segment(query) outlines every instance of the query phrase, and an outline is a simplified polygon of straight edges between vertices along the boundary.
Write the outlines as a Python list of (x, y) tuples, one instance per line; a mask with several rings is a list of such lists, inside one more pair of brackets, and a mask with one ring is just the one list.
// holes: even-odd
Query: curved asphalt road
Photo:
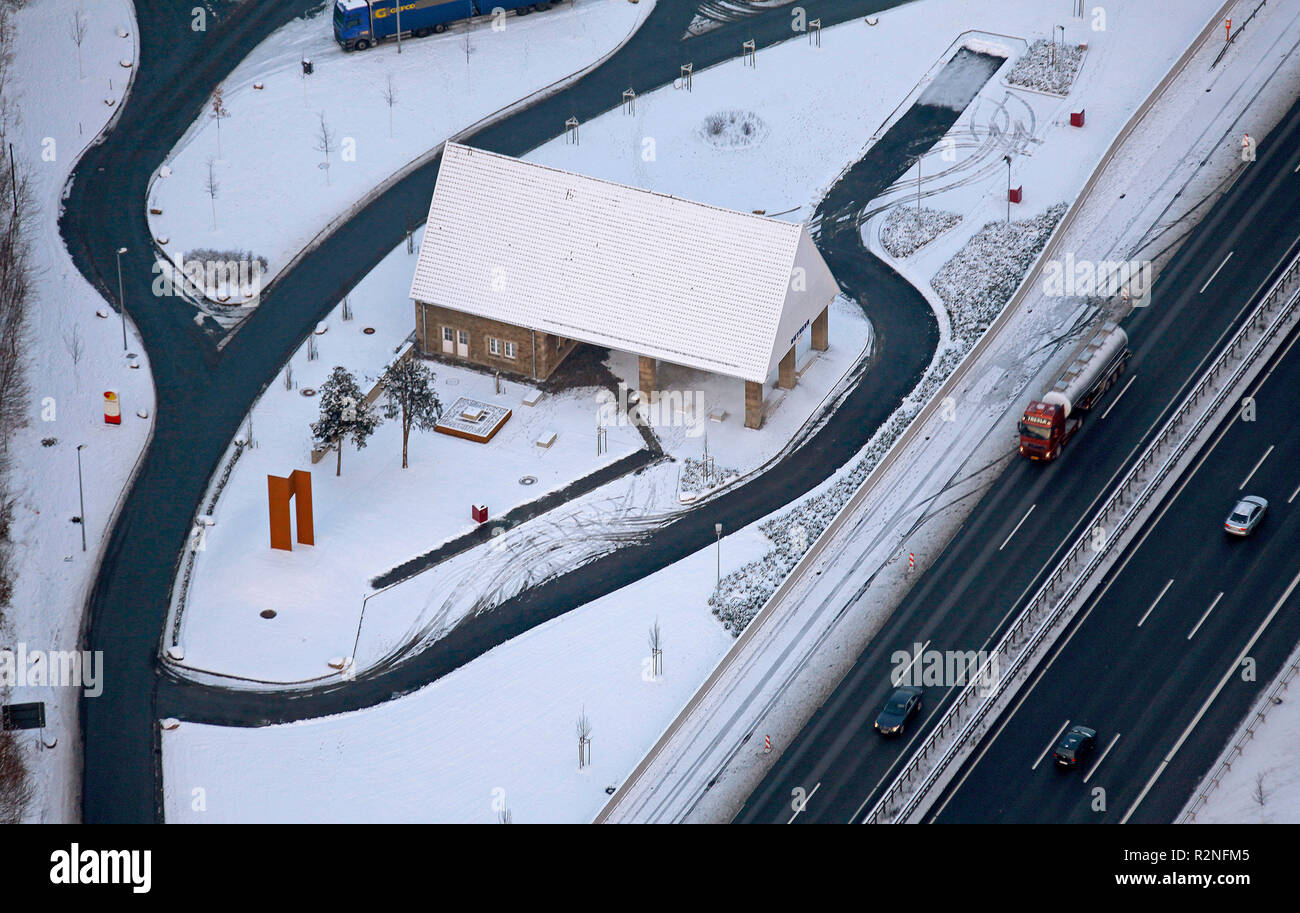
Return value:
[[(863, 280), (875, 288), (865, 307), (877, 330), (879, 362), (814, 438), (756, 484), (749, 484), (683, 517), (642, 545), (588, 565), (504, 605), (477, 626), (466, 625), (410, 662), (375, 677), (303, 694), (234, 694), (159, 678), (155, 655), (178, 559), (203, 489), (251, 403), (314, 324), (424, 216), (438, 166), (436, 160), (390, 188), (267, 289), (260, 307), (220, 354), (194, 324), (189, 307), (151, 294), (151, 242), (143, 210), (149, 178), (239, 58), (282, 23), (316, 4), (292, 0), (220, 5), (205, 34), (190, 31), (190, 3), (137, 0), (141, 53), (135, 84), (117, 125), (102, 144), (88, 150), (76, 171), (61, 227), (78, 268), (113, 300), (116, 247), (132, 249), (123, 261), (127, 305), (148, 349), (158, 393), (154, 440), (109, 541), (89, 606), (89, 648), (105, 652), (104, 694), (81, 705), (85, 746), (83, 813), (86, 821), (153, 821), (161, 819), (156, 719), (168, 715), (242, 723), (309, 717), (369, 705), (419, 687), (516, 634), (711, 543), (714, 521), (736, 529), (810, 489), (851, 456), (917, 381), (937, 340), (930, 312), (915, 290), (864, 257)], [(790, 9), (772, 10), (683, 43), (678, 40), (695, 8), (694, 0), (661, 0), (638, 34), (612, 59), (568, 89), (468, 138), (475, 145), (518, 156), (552, 137), (570, 114), (584, 121), (614, 106), (627, 84), (643, 92), (676, 78), (681, 61), (691, 58), (699, 69), (736, 55), (741, 41), (753, 37), (761, 48), (789, 37)], [(828, 0), (801, 4), (827, 25), (897, 4), (870, 0)]]

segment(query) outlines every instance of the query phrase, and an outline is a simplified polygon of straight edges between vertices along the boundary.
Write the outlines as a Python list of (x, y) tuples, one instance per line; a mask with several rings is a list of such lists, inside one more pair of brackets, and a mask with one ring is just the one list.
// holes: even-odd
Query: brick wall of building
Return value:
[[(462, 360), (493, 369), (539, 379), (548, 377), (576, 345), (575, 341), (544, 333), (531, 331), (526, 328), (441, 307), (417, 302), (415, 306), (415, 327), (417, 344), (422, 352), (441, 356), (450, 360)], [(444, 328), (451, 328), (453, 338), (450, 351), (444, 350), (443, 339)], [(468, 334), (467, 354), (460, 354), (460, 332)], [(515, 358), (506, 356), (506, 342), (514, 342)], [(490, 341), (493, 337), (499, 341), (499, 355), (491, 352)]]

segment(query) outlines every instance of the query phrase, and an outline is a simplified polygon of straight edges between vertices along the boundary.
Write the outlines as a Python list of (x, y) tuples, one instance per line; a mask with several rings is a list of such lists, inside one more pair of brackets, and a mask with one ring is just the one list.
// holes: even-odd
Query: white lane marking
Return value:
[(1175, 580), (1171, 578), (1162, 589), (1157, 597), (1144, 614), (1137, 624), (1138, 628), (1142, 626), (1156, 606), (1161, 600)]
[(1261, 623), (1237, 657), (1230, 665), (1212, 694), (1208, 698), (1149, 780), (1139, 796), (1125, 814), (1120, 823), (1127, 823), (1129, 819), (1176, 754), (1230, 679), (1235, 676), (1241, 663), (1254, 647), (1258, 640), (1300, 583), (1300, 572), (1298, 572), (1265, 619)]
[(999, 551), (1003, 550), (1036, 507), (1034, 503), (1028, 510), (1024, 516), (1007, 537), (999, 548)]
[(1249, 395), (1253, 398), (1256, 396), (1259, 390), (1268, 380), (1286, 358), (1292, 348), (1300, 339), (1300, 335), (1294, 335), (1286, 348), (1282, 351), (1281, 355), (1273, 359), (1273, 363), (1266, 374), (1256, 383), (1254, 388)]
[[(1021, 693), (1010, 711), (1001, 714), (1001, 720), (992, 737), (976, 755), (964, 765), (965, 770), (935, 811), (930, 814), (928, 821), (932, 823), (941, 815), (954, 796), (960, 791), (966, 781), (1015, 715), (1078, 632), (1083, 629), (1092, 612), (1101, 602), (1111, 587), (1120, 577), (1133, 557), (1139, 553), (1146, 540), (1178, 498), (1228, 431), (1233, 427), (1233, 423), (1226, 423), (1215, 439), (1200, 457), (1191, 471), (1171, 496), (1165, 499), (1160, 511), (1145, 527), (1136, 544), (1129, 547), (1119, 567), (1096, 596), (1091, 598), (1081, 616), (1074, 624), (1064, 642), (1058, 647), (1054, 646), (1046, 664), (1039, 669), (1033, 680)], [(1076, 528), (1090, 513), (1075, 523)]]
[[(907, 666), (902, 669), (898, 674), (897, 682), (901, 683), (911, 669), (921, 658), (932, 641), (927, 639), (920, 647)], [(891, 687), (901, 687), (894, 681), (891, 675)]]
[(1255, 465), (1239, 486), (1239, 491), (1243, 489), (1274, 449), (1274, 445), (1270, 445), (1263, 455)]
[[(871, 797), (877, 792), (887, 779), (891, 778), (895, 769), (909, 754), (913, 745), (922, 732), (922, 724), (924, 717), (917, 718), (917, 724), (904, 749), (890, 765), (853, 814), (848, 823), (855, 823), (871, 801)], [(903, 676), (917, 663), (932, 641), (927, 639), (920, 647), (909, 664), (899, 674), (899, 681), (902, 681)], [(894, 681), (891, 676), (891, 687)]]
[(1200, 618), (1196, 624), (1187, 635), (1186, 639), (1190, 641), (1203, 623), (1219, 602), (1224, 594), (1224, 592), (1220, 592), (1213, 601)]
[(1226, 264), (1235, 251), (1230, 251), (1218, 267), (1204, 285), (1199, 290), (1198, 294), (1204, 293), (1205, 290)]
[(820, 780), (802, 801), (792, 816), (786, 824), (792, 824), (798, 816), (805, 810), (809, 802), (821, 785)]
[(1129, 379), (1119, 393), (1102, 414), (1101, 419), (1105, 419), (1109, 413), (1124, 395), (1129, 387), (1136, 379), (1137, 375), (1133, 374)]
[(1120, 737), (1121, 733), (1116, 733), (1113, 738), (1084, 777), (1082, 782), (1086, 784), (1096, 771), (1101, 765), (1105, 758), (1114, 746)]
[(1300, 492), (1300, 486), (1297, 486), (1296, 490), (1292, 493), (1287, 502), (1289, 505), (1293, 501)]
[(1070, 720), (1067, 719), (1045, 747), (1043, 751), (1031, 767), (1031, 771), (1036, 769), (1052, 748), (1058, 743), (1060, 738), (1070, 724)]

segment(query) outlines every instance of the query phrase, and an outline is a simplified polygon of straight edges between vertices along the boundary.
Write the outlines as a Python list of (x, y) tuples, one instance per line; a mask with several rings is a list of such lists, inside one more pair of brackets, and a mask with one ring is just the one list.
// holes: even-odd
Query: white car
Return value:
[(1246, 496), (1239, 500), (1225, 521), (1225, 531), (1229, 534), (1240, 536), (1247, 536), (1251, 534), (1261, 521), (1268, 507), (1268, 503), (1266, 499), (1256, 496)]

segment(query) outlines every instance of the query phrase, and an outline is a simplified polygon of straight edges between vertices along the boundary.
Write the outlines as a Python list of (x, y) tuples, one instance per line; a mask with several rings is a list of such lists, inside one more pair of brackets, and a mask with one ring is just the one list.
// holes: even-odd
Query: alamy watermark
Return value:
[(1123, 294), (1137, 305), (1145, 303), (1152, 281), (1152, 260), (1139, 260), (1095, 261), (1075, 258), (1074, 253), (1067, 253), (1063, 261), (1054, 259), (1046, 262), (1043, 267), (1041, 289), (1044, 296), (1057, 297), (1093, 296), (1110, 297)]
[(154, 275), (152, 291), (158, 297), (183, 296), (201, 297), (222, 303), (231, 302), (243, 305), (259, 304), (263, 285), (262, 278), (266, 268), (263, 259), (248, 257), (239, 259), (197, 258), (173, 263), (164, 259), (157, 259), (151, 268)]
[(670, 389), (660, 390), (648, 396), (643, 393), (636, 404), (630, 402), (631, 390), (625, 382), (619, 382), (617, 394), (604, 388), (596, 393), (598, 425), (605, 426), (643, 423), (655, 427), (686, 427), (686, 437), (697, 437), (704, 433), (707, 416), (707, 408), (703, 391), (677, 390)]
[(29, 650), (25, 643), (19, 642), (16, 649), (0, 649), (0, 688), (47, 687), (83, 688), (85, 697), (98, 697), (102, 693), (103, 651), (53, 651)]
[(898, 650), (891, 655), (891, 682), (894, 686), (959, 687), (972, 683), (986, 690), (994, 686), (999, 678), (999, 667), (997, 653), (981, 650), (949, 650), (925, 649), (925, 645), (916, 642), (912, 651)]

